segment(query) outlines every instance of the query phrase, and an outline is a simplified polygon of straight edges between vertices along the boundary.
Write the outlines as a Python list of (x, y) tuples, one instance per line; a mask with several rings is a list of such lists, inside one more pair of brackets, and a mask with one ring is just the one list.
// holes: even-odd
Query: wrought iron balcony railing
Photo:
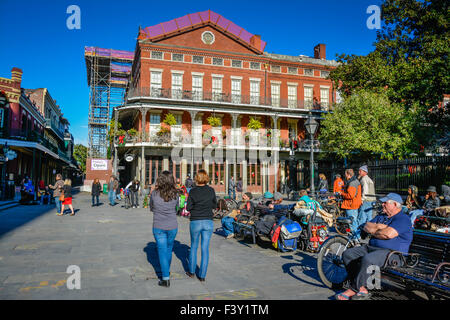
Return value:
[(307, 110), (328, 111), (329, 109), (329, 102), (320, 102), (309, 100), (287, 99), (283, 99), (271, 97), (264, 97), (260, 96), (225, 93), (211, 91), (191, 90), (187, 90), (160, 88), (154, 88), (140, 87), (138, 88), (131, 88), (128, 93), (126, 99), (127, 100), (138, 98), (167, 99), (186, 101), (193, 101), (206, 102), (251, 105), (269, 107)]

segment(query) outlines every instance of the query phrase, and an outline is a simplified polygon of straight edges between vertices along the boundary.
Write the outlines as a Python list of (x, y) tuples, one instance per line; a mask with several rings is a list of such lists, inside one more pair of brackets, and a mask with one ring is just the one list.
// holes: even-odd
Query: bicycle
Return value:
[[(359, 236), (357, 236), (356, 232), (351, 230), (352, 218), (342, 217), (337, 217), (336, 222), (342, 229), (346, 231), (346, 235), (340, 234), (336, 236), (328, 238), (323, 244), (320, 249), (317, 260), (317, 268), (321, 281), (328, 287), (332, 289), (341, 289), (344, 285), (347, 279), (347, 274), (345, 266), (342, 259), (342, 255), (345, 250), (361, 245), (362, 243)], [(383, 211), (381, 202), (377, 202), (373, 205), (373, 209), (378, 214)], [(368, 234), (361, 229), (361, 237), (363, 238)], [(363, 225), (358, 228), (362, 229)]]
[[(319, 252), (317, 260), (317, 268), (320, 278), (324, 285), (331, 289), (341, 289), (347, 279), (347, 272), (341, 256), (345, 250), (361, 245), (361, 243), (355, 232), (350, 231), (347, 237), (340, 235), (328, 238), (322, 245)], [(342, 220), (342, 224), (346, 224), (350, 229), (351, 219), (349, 218), (339, 218)]]
[(346, 217), (345, 210), (341, 209), (341, 205), (344, 199), (338, 195), (331, 193), (327, 194), (319, 194), (317, 200), (320, 204), (324, 210), (333, 215), (333, 226), (339, 235), (345, 236), (349, 234), (350, 230), (345, 224), (341, 223), (342, 219), (338, 219)]

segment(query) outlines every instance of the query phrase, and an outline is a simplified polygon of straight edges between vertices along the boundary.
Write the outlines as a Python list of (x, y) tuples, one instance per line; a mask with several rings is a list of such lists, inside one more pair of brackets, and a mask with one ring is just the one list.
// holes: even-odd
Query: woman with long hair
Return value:
[(151, 193), (150, 200), (150, 211), (152, 211), (154, 215), (153, 222), (153, 232), (157, 247), (157, 250), (162, 272), (162, 277), (158, 284), (161, 286), (168, 287), (170, 286), (170, 268), (172, 257), (173, 244), (177, 233), (178, 227), (176, 212), (176, 207), (178, 203), (178, 193), (173, 175), (168, 171), (163, 171), (157, 179), (155, 190)]
[(72, 194), (71, 179), (66, 179), (64, 182), (63, 191), (64, 199), (62, 203), (61, 213), (58, 215), (63, 215), (65, 205), (68, 205), (71, 210), (71, 214), (69, 215), (73, 216), (74, 214), (74, 210), (72, 204)]
[(217, 200), (215, 192), (213, 188), (207, 185), (209, 182), (209, 177), (206, 171), (202, 169), (197, 172), (195, 178), (196, 186), (190, 190), (186, 208), (190, 213), (190, 224), (191, 246), (189, 258), (189, 270), (185, 273), (192, 278), (195, 276), (195, 271), (197, 264), (197, 251), (201, 237), (201, 260), (198, 278), (201, 281), (205, 281), (209, 260), (209, 246), (210, 240), (213, 230), (213, 209), (217, 207)]

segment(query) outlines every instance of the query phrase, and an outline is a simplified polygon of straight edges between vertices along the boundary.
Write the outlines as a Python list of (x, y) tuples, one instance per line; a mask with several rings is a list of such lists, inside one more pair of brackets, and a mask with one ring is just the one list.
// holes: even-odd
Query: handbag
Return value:
[(63, 191), (59, 197), (59, 199), (61, 202), (64, 201), (64, 193)]

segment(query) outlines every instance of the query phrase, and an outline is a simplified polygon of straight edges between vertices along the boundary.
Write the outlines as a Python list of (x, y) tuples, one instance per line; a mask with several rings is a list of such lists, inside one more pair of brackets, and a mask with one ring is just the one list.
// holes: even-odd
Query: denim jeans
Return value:
[(41, 195), (40, 200), (40, 204), (43, 205), (45, 197), (46, 199), (47, 197), (47, 204), (50, 204), (51, 202), (51, 196), (49, 195)]
[(157, 228), (153, 228), (153, 232), (157, 247), (157, 250), (160, 264), (162, 273), (162, 280), (170, 280), (170, 268), (172, 257), (172, 253), (174, 242), (178, 229), (166, 230), (159, 229)]
[(414, 226), (414, 222), (418, 216), (423, 215), (423, 212), (425, 212), (421, 209), (416, 209), (418, 210), (414, 210), (410, 212), (410, 217), (413, 228)]
[(229, 197), (233, 199), (234, 201), (236, 198), (236, 193), (234, 189), (229, 189), (228, 192)]
[(111, 205), (115, 205), (116, 204), (115, 202), (116, 196), (116, 192), (112, 190), (111, 189), (108, 193), (109, 200)]
[(227, 236), (234, 233), (234, 226), (233, 221), (234, 223), (234, 218), (227, 216), (223, 218), (222, 219), (221, 221), (223, 229), (225, 233), (225, 236)]
[(347, 217), (352, 219), (352, 224), (351, 222), (350, 228), (352, 232), (357, 232), (358, 226), (358, 209), (346, 209), (346, 215)]
[(59, 197), (54, 197), (56, 208), (58, 214), (61, 213), (62, 203), (59, 199)]
[[(92, 205), (97, 205), (98, 207), (99, 203), (99, 195), (92, 195)], [(95, 200), (97, 201), (94, 201)]]
[(132, 206), (137, 206), (135, 207), (139, 206), (139, 204), (138, 191), (134, 192), (135, 191), (130, 191), (131, 201)]
[[(358, 226), (361, 227), (367, 222), (371, 221), (373, 216), (373, 202), (371, 201), (364, 201), (358, 211), (358, 219), (357, 217), (358, 222)], [(358, 233), (359, 235), (360, 231), (358, 228)]]
[(197, 264), (197, 251), (201, 236), (201, 258), (200, 269), (198, 277), (201, 278), (205, 278), (206, 276), (209, 260), (209, 245), (211, 236), (213, 232), (213, 220), (194, 220), (190, 222), (191, 247), (189, 257), (189, 272), (194, 275)]

